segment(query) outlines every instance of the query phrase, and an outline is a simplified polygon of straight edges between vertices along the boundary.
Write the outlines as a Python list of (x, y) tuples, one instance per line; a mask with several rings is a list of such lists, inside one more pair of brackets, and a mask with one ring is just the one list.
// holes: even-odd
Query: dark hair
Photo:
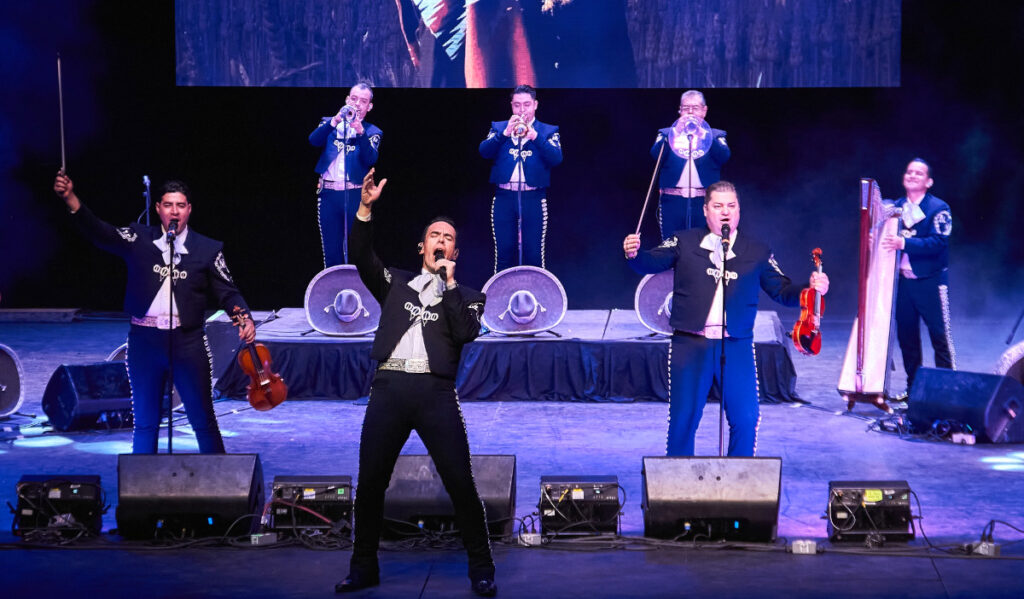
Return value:
[[(457, 230), (454, 220), (449, 217), (441, 215), (435, 217), (430, 221), (425, 226), (421, 235), (421, 242), (425, 242), (428, 231), (432, 225), (438, 222), (443, 222), (449, 224), (452, 228)], [(457, 234), (456, 237), (457, 240)]]
[(919, 157), (914, 157), (910, 162), (910, 163), (914, 162), (918, 162), (925, 165), (926, 169), (926, 174), (928, 178), (932, 178), (932, 168), (930, 164), (924, 159)]
[(510, 98), (514, 98), (515, 94), (526, 94), (530, 95), (533, 100), (536, 100), (536, 89), (528, 84), (523, 84), (516, 87), (511, 93)]
[(164, 195), (171, 193), (182, 193), (190, 204), (191, 199), (189, 187), (184, 182), (176, 180), (169, 180), (164, 183), (160, 189), (160, 193), (156, 202), (160, 202)]
[(355, 85), (353, 85), (351, 89), (364, 89), (370, 92), (370, 100), (372, 103), (373, 97), (373, 90), (368, 82), (363, 80), (359, 80)]
[(731, 192), (737, 195), (738, 200), (738, 194), (735, 187), (730, 181), (721, 180), (710, 185), (706, 189), (704, 204), (707, 205), (710, 201), (713, 192)]

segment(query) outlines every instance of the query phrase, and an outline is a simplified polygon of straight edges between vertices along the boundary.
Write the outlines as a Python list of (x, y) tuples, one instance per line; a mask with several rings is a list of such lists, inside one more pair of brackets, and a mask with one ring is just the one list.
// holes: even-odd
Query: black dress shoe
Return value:
[(491, 579), (484, 578), (473, 581), (471, 587), (474, 594), (478, 596), (487, 597), (492, 597), (496, 596), (498, 588), (495, 582)]
[(335, 585), (335, 593), (348, 593), (379, 585), (379, 574), (367, 575), (358, 574), (354, 573), (350, 573), (347, 577)]

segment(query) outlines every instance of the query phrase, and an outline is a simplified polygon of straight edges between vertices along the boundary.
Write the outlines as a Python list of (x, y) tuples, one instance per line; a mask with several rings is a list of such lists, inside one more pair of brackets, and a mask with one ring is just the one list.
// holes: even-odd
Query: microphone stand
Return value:
[(145, 214), (146, 221), (145, 223), (147, 227), (151, 226), (151, 220), (149, 208), (151, 201), (150, 179), (147, 175), (143, 175), (143, 182), (145, 189), (143, 193), (144, 203), (144, 207), (143, 214)]
[[(686, 193), (693, 194), (693, 188), (692, 181), (693, 171), (696, 167), (694, 157), (694, 134), (687, 134), (689, 151), (686, 168), (687, 170), (687, 189)], [(689, 196), (685, 196), (686, 208), (686, 229), (692, 228), (692, 210), (693, 198)]]
[(170, 279), (169, 289), (168, 354), (167, 413), (167, 426), (168, 454), (173, 454), (173, 403), (174, 381), (174, 329), (173, 325), (174, 311), (174, 300), (176, 279), (175, 266), (175, 244), (177, 235), (168, 231), (167, 236), (169, 248), (169, 268), (168, 275)]
[(348, 213), (348, 203), (349, 197), (348, 180), (350, 176), (347, 162), (349, 121), (342, 119), (343, 128), (342, 137), (342, 156), (344, 171), (344, 181), (341, 182), (343, 186), (343, 238), (342, 242), (343, 246), (343, 259), (346, 264), (349, 264), (348, 253), (348, 224), (349, 220)]
[(719, 380), (720, 384), (719, 434), (719, 457), (725, 457), (725, 416), (726, 386), (725, 382), (726, 360), (726, 288), (728, 283), (727, 270), (728, 257), (730, 242), (728, 238), (723, 235), (722, 240), (722, 271), (721, 275), (722, 293), (722, 323), (720, 343), (721, 347)]
[(518, 254), (518, 265), (523, 266), (523, 246), (522, 223), (523, 219), (522, 192), (522, 187), (526, 184), (525, 171), (525, 162), (522, 150), (524, 136), (516, 138), (517, 152), (517, 164), (522, 175), (522, 180), (516, 184), (517, 208), (517, 232)]

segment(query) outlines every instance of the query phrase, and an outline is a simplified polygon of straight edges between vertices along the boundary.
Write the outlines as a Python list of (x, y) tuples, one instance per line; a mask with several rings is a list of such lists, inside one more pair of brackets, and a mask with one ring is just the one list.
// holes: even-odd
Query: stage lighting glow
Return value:
[(989, 456), (989, 457), (980, 458), (983, 463), (994, 464), (1020, 464), (1024, 465), (1024, 460), (1018, 458), (1006, 456)]
[(104, 442), (86, 443), (77, 443), (74, 449), (87, 453), (109, 455), (118, 455), (132, 452), (132, 445), (130, 441), (102, 441)]
[(1004, 472), (1020, 472), (1024, 471), (1024, 452), (1012, 452), (1002, 456), (988, 456), (980, 459), (981, 463), (989, 464), (993, 470)]
[[(198, 444), (194, 437), (188, 436), (190, 437), (175, 436), (173, 440), (173, 446), (175, 451), (182, 450), (198, 450)], [(166, 437), (161, 437), (159, 443), (159, 448), (166, 449), (167, 444)]]
[(16, 447), (30, 448), (39, 448), (56, 447), (70, 444), (74, 441), (67, 437), (56, 435), (43, 436), (32, 438), (19, 439), (12, 442)]
[(268, 425), (285, 424), (288, 422), (284, 420), (279, 420), (263, 418), (259, 417), (248, 417), (240, 419), (242, 422), (259, 424), (260, 425)]

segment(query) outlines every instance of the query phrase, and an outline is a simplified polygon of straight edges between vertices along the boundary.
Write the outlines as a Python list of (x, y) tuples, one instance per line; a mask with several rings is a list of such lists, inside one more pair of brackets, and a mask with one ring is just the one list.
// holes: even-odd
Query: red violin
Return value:
[[(824, 299), (813, 287), (808, 287), (801, 292), (800, 299), (801, 314), (798, 320), (794, 325), (791, 335), (794, 344), (797, 350), (806, 355), (817, 355), (821, 348), (821, 334), (820, 329), (821, 315), (824, 309)], [(823, 269), (821, 257), (823, 251), (819, 248), (815, 248), (812, 253), (812, 258), (818, 273), (822, 273)]]
[[(250, 404), (256, 411), (268, 411), (286, 400), (288, 390), (287, 386), (280, 375), (273, 372), (271, 356), (267, 347), (259, 343), (251, 342), (246, 344), (238, 351), (237, 362), (242, 369), (251, 379), (250, 383), (247, 388), (247, 396)], [(243, 317), (240, 313), (231, 317), (237, 326), (241, 326)]]

